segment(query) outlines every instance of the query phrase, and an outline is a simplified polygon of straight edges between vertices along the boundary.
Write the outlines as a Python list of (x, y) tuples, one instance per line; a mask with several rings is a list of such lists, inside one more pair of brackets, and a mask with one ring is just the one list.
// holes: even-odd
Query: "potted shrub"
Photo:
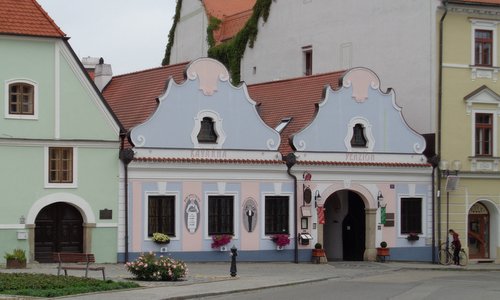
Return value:
[(283, 250), (285, 246), (289, 244), (290, 243), (290, 239), (288, 234), (274, 234), (271, 239), (275, 244), (276, 242), (277, 250)]
[(380, 243), (380, 247), (376, 248), (377, 250), (377, 259), (383, 262), (386, 258), (386, 256), (390, 256), (390, 248), (387, 247), (387, 242), (383, 241)]
[(312, 251), (312, 256), (315, 257), (322, 257), (326, 256), (324, 249), (322, 248), (322, 244), (320, 243), (316, 243), (313, 250)]
[(6, 260), (6, 268), (9, 269), (13, 269), (26, 268), (26, 258), (25, 251), (21, 249), (14, 249), (12, 253), (7, 253), (3, 256)]
[(160, 244), (168, 244), (170, 241), (170, 239), (168, 235), (162, 233), (156, 232), (154, 233), (153, 234), (152, 239), (155, 243)]
[(213, 243), (212, 241), (211, 247), (214, 249), (219, 248), (221, 252), (222, 251), (227, 251), (228, 249), (226, 245), (229, 244), (232, 239), (232, 235), (224, 234), (220, 235), (213, 235), (212, 237)]

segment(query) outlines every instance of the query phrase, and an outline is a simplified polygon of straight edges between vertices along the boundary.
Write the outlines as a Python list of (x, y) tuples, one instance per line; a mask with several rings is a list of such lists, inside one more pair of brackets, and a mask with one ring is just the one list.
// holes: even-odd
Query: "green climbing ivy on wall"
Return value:
[(210, 17), (209, 24), (207, 28), (207, 41), (210, 49), (211, 48), (215, 46), (215, 39), (213, 35), (213, 32), (219, 29), (222, 22), (221, 20), (215, 17), (211, 16)]
[(218, 45), (211, 45), (209, 41), (214, 41), (213, 44), (215, 43), (212, 30), (207, 38), (210, 47), (208, 51), (208, 56), (218, 60), (227, 67), (231, 75), (231, 81), (235, 84), (239, 84), (241, 76), (240, 72), (242, 59), (247, 45), (252, 48), (256, 40), (258, 31), (258, 22), (261, 16), (266, 23), (268, 17), (272, 0), (257, 0), (253, 10), (252, 15), (243, 28), (231, 40)]
[(167, 45), (166, 48), (165, 55), (162, 61), (162, 65), (167, 65), (170, 63), (170, 59), (171, 51), (173, 45), (175, 34), (176, 27), (178, 22), (180, 18), (180, 14), (182, 5), (182, 0), (177, 0), (176, 9), (174, 17), (172, 26), (169, 32)]

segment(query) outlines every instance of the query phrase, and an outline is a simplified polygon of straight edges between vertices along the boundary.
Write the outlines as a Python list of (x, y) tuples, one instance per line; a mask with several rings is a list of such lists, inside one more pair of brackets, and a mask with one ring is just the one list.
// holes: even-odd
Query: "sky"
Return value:
[(111, 64), (113, 75), (128, 73), (160, 66), (164, 55), (170, 29), (175, 12), (176, 0), (37, 0), (66, 35), (70, 37), (69, 42), (78, 57), (103, 57), (105, 62)]

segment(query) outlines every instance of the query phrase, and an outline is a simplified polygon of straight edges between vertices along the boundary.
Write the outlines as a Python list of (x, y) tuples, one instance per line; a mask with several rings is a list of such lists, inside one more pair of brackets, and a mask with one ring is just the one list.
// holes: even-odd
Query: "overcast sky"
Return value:
[(56, 23), (70, 38), (69, 42), (79, 58), (88, 56), (97, 57), (103, 57), (106, 63), (111, 63), (114, 75), (122, 74), (160, 66), (163, 58), (175, 10), (176, 0), (37, 0), (53, 19)]

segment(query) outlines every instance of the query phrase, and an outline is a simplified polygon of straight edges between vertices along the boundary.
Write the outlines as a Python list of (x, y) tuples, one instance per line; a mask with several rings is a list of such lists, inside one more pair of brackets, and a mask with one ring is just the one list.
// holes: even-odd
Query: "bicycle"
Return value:
[[(448, 265), (452, 263), (453, 261), (453, 255), (454, 249), (453, 245), (447, 247), (447, 243), (446, 242), (441, 244), (440, 250), (438, 254), (438, 262), (443, 265)], [(464, 266), (468, 264), (468, 257), (464, 249), (462, 248), (459, 253), (459, 262), (461, 266)]]

